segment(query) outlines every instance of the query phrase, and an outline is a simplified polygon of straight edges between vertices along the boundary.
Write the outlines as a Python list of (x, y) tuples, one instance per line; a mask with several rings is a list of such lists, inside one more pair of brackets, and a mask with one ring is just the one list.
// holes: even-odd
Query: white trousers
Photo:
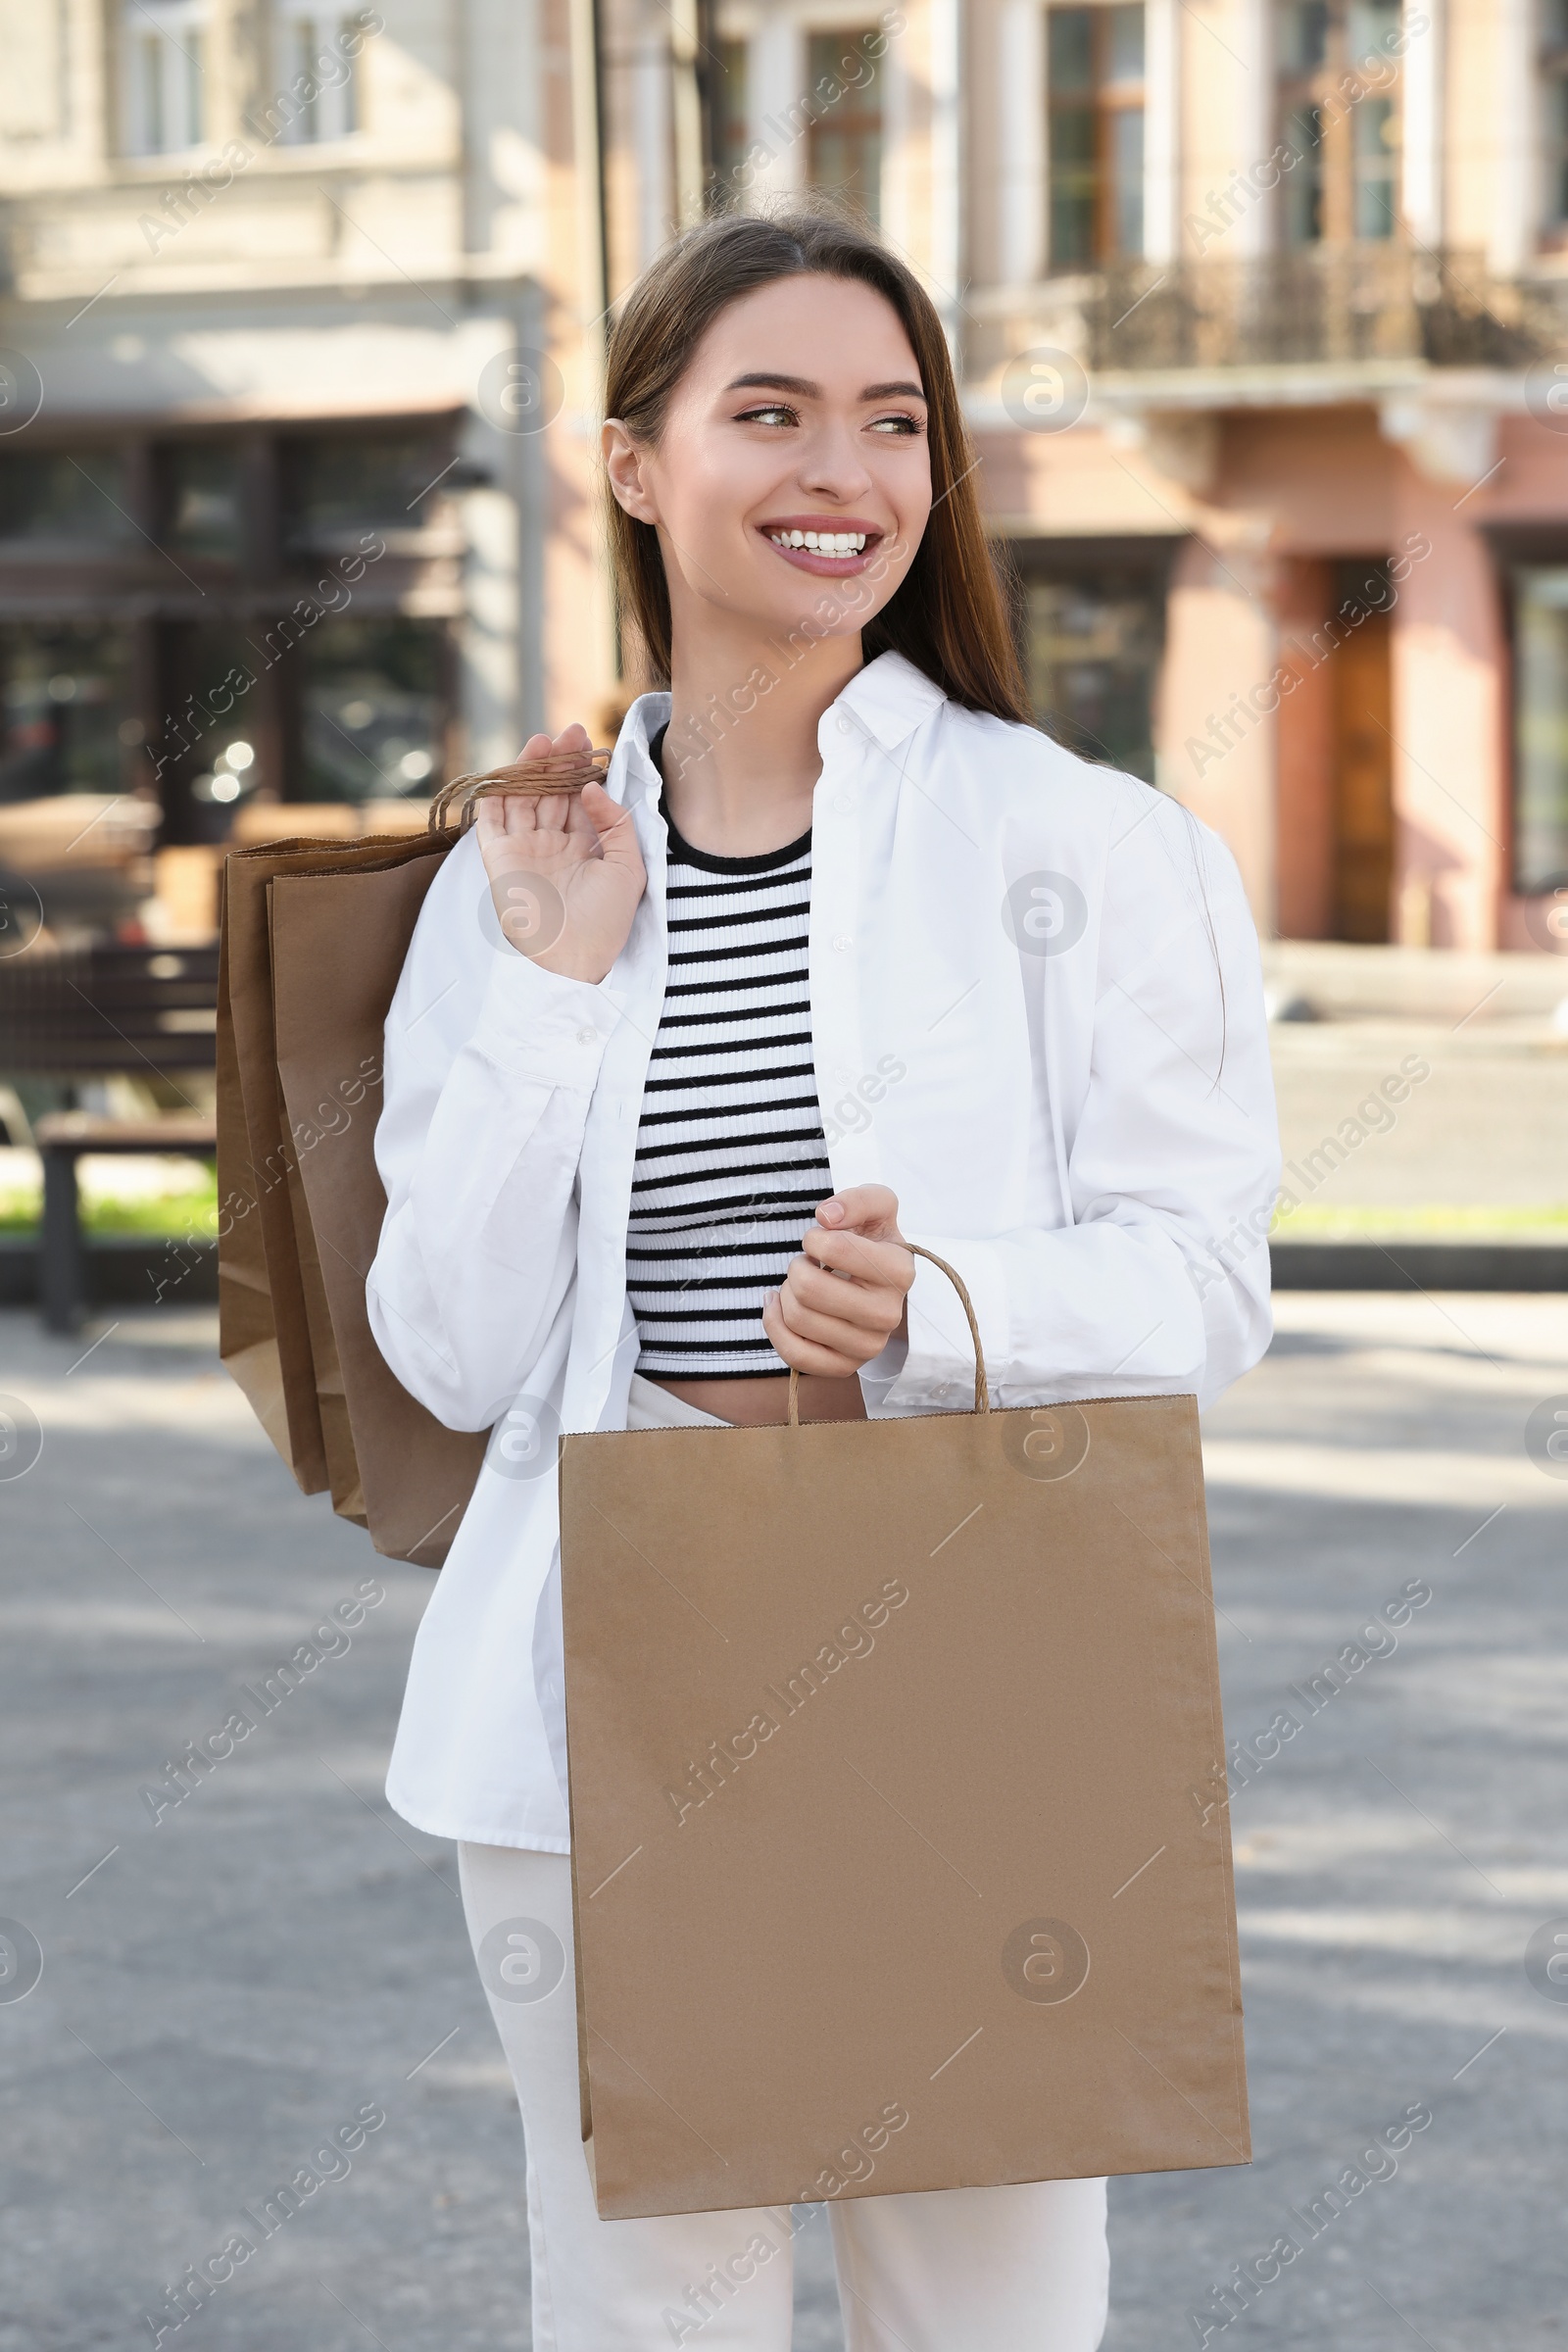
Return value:
[[(458, 1853), (467, 1926), (519, 2102), (525, 2135), (534, 2352), (651, 2352), (673, 2343), (709, 2352), (789, 2352), (792, 2329), (792, 2219), (789, 2207), (603, 2222), (597, 2214), (580, 2134), (569, 1859), (534, 1851), (463, 1843)], [(848, 2352), (1096, 2352), (1107, 2316), (1105, 2182), (1100, 2179), (847, 2199), (829, 2205)]]

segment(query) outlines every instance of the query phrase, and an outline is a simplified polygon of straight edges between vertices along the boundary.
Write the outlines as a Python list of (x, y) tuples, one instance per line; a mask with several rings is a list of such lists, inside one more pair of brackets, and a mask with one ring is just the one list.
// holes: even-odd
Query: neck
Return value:
[(859, 632), (801, 643), (763, 637), (756, 628), (728, 628), (708, 611), (701, 631), (675, 630), (671, 665), (671, 719), (662, 755), (667, 805), (675, 827), (694, 846), (719, 856), (758, 855), (787, 845), (810, 826), (813, 789), (821, 768), (816, 734), (822, 714), (863, 663)]

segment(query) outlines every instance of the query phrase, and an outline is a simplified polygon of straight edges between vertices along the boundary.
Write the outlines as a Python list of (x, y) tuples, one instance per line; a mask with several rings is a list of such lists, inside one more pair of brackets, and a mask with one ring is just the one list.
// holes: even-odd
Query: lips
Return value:
[(884, 535), (878, 527), (859, 518), (813, 514), (776, 518), (759, 526), (761, 535), (783, 560), (804, 570), (825, 576), (850, 576), (864, 568)]

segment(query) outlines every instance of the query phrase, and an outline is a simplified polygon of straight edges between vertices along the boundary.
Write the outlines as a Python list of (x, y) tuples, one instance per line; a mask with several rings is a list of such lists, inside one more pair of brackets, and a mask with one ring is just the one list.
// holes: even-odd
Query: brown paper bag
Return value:
[[(335, 1510), (368, 1528), (379, 1551), (439, 1567), (477, 1474), (484, 1437), (447, 1431), (398, 1385), (370, 1338), (363, 1288), (386, 1205), (373, 1159), (384, 1020), (425, 891), (457, 831), (345, 842), (287, 841), (234, 854), (226, 859), (219, 1037), (220, 1353), (305, 1492), (330, 1487)], [(319, 882), (320, 898), (294, 895)]]
[(378, 1242), (386, 1202), (373, 1157), (374, 1125), (381, 1106), (382, 1030), (417, 914), (438, 863), (439, 852), (425, 848), (380, 869), (289, 873), (270, 883), (276, 1054), (303, 1206), (301, 1240), (310, 1246), (308, 1284), (318, 1288), (327, 1345), (317, 1350), (317, 1379), (324, 1425), (329, 1425), (327, 1383), (333, 1383), (345, 1419), (344, 1436), (356, 1472), (355, 1509), (338, 1511), (363, 1519), (379, 1552), (439, 1567), (478, 1475), (487, 1436), (449, 1430), (404, 1390), (376, 1348), (367, 1314), (365, 1284)]
[(316, 1493), (327, 1485), (328, 1475), (291, 1212), (287, 1198), (288, 1166), (279, 1108), (271, 1016), (271, 982), (266, 889), (271, 873), (309, 845), (289, 843), (225, 858), (217, 1034), (220, 1353), (304, 1493)]
[(994, 1411), (978, 1366), (974, 1412), (865, 1422), (567, 1435), (561, 1452), (562, 1567), (584, 2135), (603, 2218), (1248, 2162), (1250, 2150), (1228, 1818), (1210, 1799), (1223, 1750), (1196, 1400), (1179, 1396)]

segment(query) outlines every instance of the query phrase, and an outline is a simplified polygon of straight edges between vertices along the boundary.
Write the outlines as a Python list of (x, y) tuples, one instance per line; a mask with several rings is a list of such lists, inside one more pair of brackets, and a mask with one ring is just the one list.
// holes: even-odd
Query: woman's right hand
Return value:
[[(478, 800), (476, 829), (501, 930), (511, 945), (546, 970), (596, 984), (606, 977), (624, 947), (646, 884), (646, 871), (630, 814), (596, 782), (576, 793), (530, 793), (520, 790)], [(542, 732), (529, 738), (519, 757), (525, 760), (561, 751), (587, 750), (592, 739), (581, 725), (572, 724), (554, 740)]]

